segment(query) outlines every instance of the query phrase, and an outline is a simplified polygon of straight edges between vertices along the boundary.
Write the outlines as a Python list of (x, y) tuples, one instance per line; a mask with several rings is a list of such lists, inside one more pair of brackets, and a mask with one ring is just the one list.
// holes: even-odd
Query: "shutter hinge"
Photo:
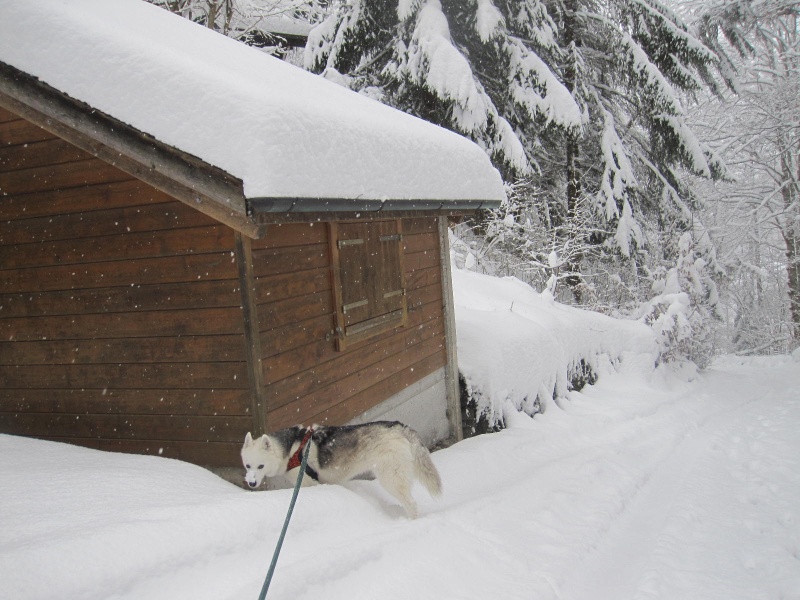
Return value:
[(348, 246), (356, 245), (360, 245), (364, 243), (364, 240), (359, 238), (352, 238), (354, 239), (340, 240), (337, 243), (338, 248), (342, 248)]
[(342, 312), (346, 314), (350, 310), (360, 307), (365, 306), (369, 303), (367, 299), (362, 300), (358, 301), (348, 304), (342, 306)]
[(407, 289), (403, 288), (401, 289), (388, 292), (387, 292), (383, 294), (383, 298), (386, 299), (397, 296), (405, 296), (406, 294), (406, 290)]
[(335, 339), (343, 340), (345, 336), (342, 328), (337, 326), (334, 330), (327, 332), (325, 339), (329, 342)]

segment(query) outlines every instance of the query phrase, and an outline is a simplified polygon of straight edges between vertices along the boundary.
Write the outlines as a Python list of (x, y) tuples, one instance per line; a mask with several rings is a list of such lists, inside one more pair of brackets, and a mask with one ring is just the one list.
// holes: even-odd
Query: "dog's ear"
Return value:
[(263, 434), (260, 439), (261, 446), (265, 449), (267, 449), (270, 447), (270, 443), (268, 435), (264, 434)]
[(248, 432), (245, 437), (244, 444), (246, 446), (252, 446), (253, 442), (253, 440), (252, 436), (250, 432)]

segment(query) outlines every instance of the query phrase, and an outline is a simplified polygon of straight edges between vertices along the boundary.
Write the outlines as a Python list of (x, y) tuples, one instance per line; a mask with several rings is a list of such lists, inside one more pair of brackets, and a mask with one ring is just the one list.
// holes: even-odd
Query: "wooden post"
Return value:
[(235, 250), (238, 267), (242, 304), (242, 314), (249, 386), (251, 397), (251, 410), (253, 419), (252, 434), (258, 436), (267, 432), (267, 411), (260, 339), (258, 324), (258, 311), (255, 296), (255, 281), (252, 258), (251, 239), (239, 232), (235, 232)]
[(443, 314), (445, 329), (445, 336), (447, 363), (445, 367), (445, 380), (447, 399), (447, 414), (453, 439), (460, 442), (463, 438), (461, 408), (459, 391), (456, 334), (449, 240), (449, 230), (446, 217), (441, 215), (438, 219), (439, 242), (442, 277)]

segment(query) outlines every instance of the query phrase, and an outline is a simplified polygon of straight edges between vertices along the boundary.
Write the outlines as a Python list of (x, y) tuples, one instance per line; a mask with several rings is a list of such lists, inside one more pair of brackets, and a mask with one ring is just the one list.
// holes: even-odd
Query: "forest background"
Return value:
[[(716, 353), (764, 354), (789, 352), (800, 344), (800, 2), (789, 0), (322, 0), (148, 0), (153, 3), (282, 58), (365, 95), (466, 136), (483, 148), (504, 177), (508, 199), (500, 208), (459, 224), (454, 231), (463, 267), (495, 275), (513, 275), (562, 302), (620, 317), (641, 319), (658, 331), (662, 361), (689, 359), (703, 368)], [(297, 35), (308, 43), (298, 50), (290, 48)]]

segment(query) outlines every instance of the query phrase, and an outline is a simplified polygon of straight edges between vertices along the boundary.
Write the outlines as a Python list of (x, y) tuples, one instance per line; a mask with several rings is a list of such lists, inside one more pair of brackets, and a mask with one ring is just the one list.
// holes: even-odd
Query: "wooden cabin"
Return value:
[[(127, 101), (133, 92), (92, 62), (91, 48), (104, 47), (112, 54), (138, 53), (137, 32), (174, 28), (177, 57), (194, 38), (204, 48), (221, 43), (221, 52), (262, 68), (266, 86), (292, 85), (294, 75), (269, 79), (278, 61), (137, 0), (109, 3), (98, 0), (90, 19), (109, 19), (108, 39), (96, 39), (98, 28), (77, 42), (69, 31), (88, 19), (77, 10), (46, 0), (17, 7), (36, 28), (35, 37), (18, 25), (0, 25), (0, 287), (0, 432), (68, 442), (105, 450), (163, 455), (214, 468), (238, 466), (238, 451), (246, 431), (257, 433), (302, 423), (344, 423), (386, 418), (403, 420), (418, 429), (429, 444), (460, 432), (446, 217), (497, 204), (503, 193), (499, 178), (482, 151), (464, 139), (392, 110), (389, 118), (408, 125), (417, 141), (403, 139), (405, 127), (381, 127), (387, 108), (302, 72), (303, 89), (287, 90), (282, 102), (312, 92), (380, 116), (359, 131), (371, 169), (360, 169), (358, 161), (337, 181), (313, 153), (331, 157), (354, 151), (346, 135), (315, 137), (337, 115), (312, 115), (307, 132), (265, 130), (255, 123), (251, 135), (269, 137), (278, 154), (261, 156), (222, 122), (213, 145), (196, 133), (214, 116), (159, 93), (163, 84), (155, 80), (151, 91), (140, 73), (133, 84), (154, 112), (176, 101), (169, 115), (187, 131), (186, 141)], [(375, 150), (383, 139), (394, 148), (417, 142), (420, 152), (389, 157), (399, 163), (383, 172)], [(394, 174), (431, 170), (453, 195), (423, 196), (431, 182)], [(249, 148), (241, 161), (261, 162), (274, 194), (232, 156), (238, 147)], [(61, 53), (90, 70), (94, 88), (62, 74), (77, 63), (58, 64)], [(213, 76), (226, 65), (209, 64), (209, 79), (195, 83), (201, 91), (220, 84)], [(319, 106), (292, 102), (300, 121)], [(50, 48), (37, 49), (36, 41), (57, 39), (70, 35)], [(237, 74), (233, 66), (221, 79), (228, 87)], [(171, 58), (151, 69), (161, 78)], [(296, 170), (280, 188), (289, 164), (299, 163)], [(142, 50), (139, 66), (146, 74), (148, 57)], [(333, 196), (321, 196), (328, 177)], [(108, 47), (118, 37), (131, 46)], [(127, 22), (135, 35), (120, 35)], [(233, 148), (216, 157), (218, 147)]]

